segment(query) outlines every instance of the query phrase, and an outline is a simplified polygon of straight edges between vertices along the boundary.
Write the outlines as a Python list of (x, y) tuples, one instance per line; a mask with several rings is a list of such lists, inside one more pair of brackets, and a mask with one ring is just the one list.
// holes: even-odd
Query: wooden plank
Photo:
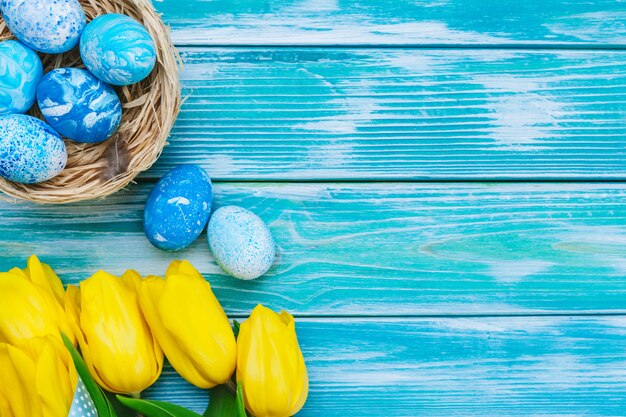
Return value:
[(626, 52), (588, 51), (434, 50), (268, 49), (220, 49), (195, 48), (182, 50), (186, 68), (182, 75), (186, 101), (164, 155), (147, 177), (158, 177), (179, 163), (200, 163), (218, 180), (263, 180), (514, 179), (626, 179)]
[(159, 0), (154, 5), (164, 14), (164, 20), (172, 26), (174, 41), (180, 44), (245, 45), (401, 45), (410, 44), (433, 45), (503, 45), (514, 44), (549, 45), (557, 44), (572, 45), (622, 45), (626, 43), (625, 9), (622, 1), (608, 0), (581, 1), (575, 0), (482, 0), (353, 0), (349, 1), (329, 0), (189, 0)]
[(342, 315), (441, 315), (594, 312), (626, 312), (626, 184), (449, 184), (380, 183), (362, 184), (228, 184), (216, 185), (216, 205), (238, 204), (259, 214), (270, 226), (278, 245), (278, 261), (265, 278), (247, 283), (222, 275), (210, 256), (205, 235), (183, 253), (165, 253), (152, 247), (142, 233), (142, 210), (151, 184), (142, 184), (106, 200), (67, 206), (0, 205), (0, 271), (21, 264), (34, 252), (57, 269), (66, 282), (75, 282), (101, 269), (120, 274), (125, 268), (134, 268), (145, 274), (162, 274), (171, 259), (187, 258), (206, 275), (229, 314), (245, 314), (259, 302), (275, 308), (285, 308), (301, 316)]
[[(372, 319), (300, 320), (296, 325), (310, 375), (311, 385), (309, 400), (304, 409), (298, 416), (380, 416), (397, 417), (431, 416), (446, 417), (454, 416), (509, 417), (546, 416), (623, 416), (626, 408), (626, 317), (546, 317), (390, 320)], [(207, 400), (203, 392), (191, 389), (168, 372), (149, 395), (175, 401), (201, 411)]]

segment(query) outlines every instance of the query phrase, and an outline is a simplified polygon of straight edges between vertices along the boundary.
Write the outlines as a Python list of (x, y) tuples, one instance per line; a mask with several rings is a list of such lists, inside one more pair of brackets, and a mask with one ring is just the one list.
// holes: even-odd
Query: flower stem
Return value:
[[(135, 399), (141, 399), (141, 393), (140, 391), (138, 392), (130, 393), (130, 396)], [(140, 413), (138, 412), (134, 415), (137, 417), (145, 417)]]

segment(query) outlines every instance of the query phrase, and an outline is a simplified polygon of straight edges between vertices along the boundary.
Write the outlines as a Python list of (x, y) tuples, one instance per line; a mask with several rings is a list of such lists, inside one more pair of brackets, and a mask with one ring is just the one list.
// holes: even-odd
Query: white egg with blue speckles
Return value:
[(67, 52), (77, 45), (86, 23), (86, 16), (78, 0), (0, 0), (0, 8), (8, 27), (18, 39), (31, 48), (41, 52), (53, 54)]
[(22, 183), (37, 183), (45, 181), (54, 177), (63, 170), (67, 161), (67, 154), (65, 145), (61, 137), (49, 126), (44, 122), (31, 116), (20, 114), (0, 116), (0, 176), (9, 180)]
[(275, 256), (275, 244), (271, 232), (263, 220), (249, 210), (236, 206), (226, 206), (215, 211), (210, 218), (207, 234), (209, 246), (217, 263), (227, 274), (240, 279), (248, 280), (257, 278), (266, 273), (273, 264)]
[(133, 84), (142, 80), (150, 74), (156, 63), (156, 49), (154, 41), (147, 30), (142, 24), (128, 16), (119, 14), (107, 14), (98, 17), (88, 24), (81, 37), (80, 48), (81, 57), (86, 67), (97, 77), (110, 84), (121, 86)]
[(45, 119), (58, 133), (67, 138), (78, 142), (89, 143), (98, 143), (107, 139), (118, 129), (122, 116), (122, 105), (114, 89), (84, 70), (75, 68), (60, 68), (51, 71), (45, 75), (37, 89), (37, 98), (40, 109)]
[(43, 73), (43, 69), (41, 61), (37, 53), (20, 42), (15, 40), (7, 40), (0, 42), (0, 115), (16, 113), (23, 113), (30, 109), (34, 103), (36, 95), (37, 86), (41, 79)]

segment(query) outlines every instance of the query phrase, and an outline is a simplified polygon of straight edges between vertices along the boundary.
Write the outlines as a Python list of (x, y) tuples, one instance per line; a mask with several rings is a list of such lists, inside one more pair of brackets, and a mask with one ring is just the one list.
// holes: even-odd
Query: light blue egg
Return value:
[(121, 86), (133, 84), (142, 80), (150, 74), (156, 63), (156, 48), (153, 40), (149, 33), (143, 25), (126, 15), (114, 14), (107, 14), (98, 17), (88, 24), (81, 37), (80, 48), (81, 57), (86, 67), (97, 77), (110, 84)]
[(45, 181), (52, 178), (62, 171), (67, 161), (66, 147), (60, 136), (49, 126), (44, 122), (31, 116), (20, 114), (0, 116), (0, 176), (9, 180), (22, 183), (36, 183)]
[(266, 273), (274, 262), (275, 254), (275, 243), (270, 231), (266, 224), (256, 215), (250, 211), (237, 206), (226, 206), (215, 211), (210, 218), (207, 233), (209, 246), (217, 263), (227, 274), (240, 279), (248, 280), (257, 278)]
[(0, 41), (0, 115), (15, 113), (23, 113), (30, 109), (34, 103), (36, 96), (36, 92), (37, 86), (42, 76), (43, 70), (42, 64), (40, 58), (35, 52), (18, 41), (12, 40)]
[(213, 194), (211, 181), (208, 174), (203, 169), (196, 165), (180, 165), (169, 172), (160, 179), (150, 194), (144, 210), (144, 231), (150, 242), (159, 249), (171, 251), (181, 249), (191, 244), (201, 233), (205, 227), (210, 216)]
[(78, 0), (0, 0), (0, 8), (8, 27), (18, 39), (31, 48), (41, 52), (54, 54), (69, 51), (77, 45), (86, 23), (86, 18), (83, 10)]
[(51, 71), (44, 76), (37, 89), (37, 98), (39, 107), (45, 119), (58, 133), (67, 138), (78, 142), (89, 143), (97, 143), (107, 139), (118, 129), (122, 116), (122, 105), (116, 93), (111, 86), (104, 83), (85, 70), (74, 68), (59, 68)]

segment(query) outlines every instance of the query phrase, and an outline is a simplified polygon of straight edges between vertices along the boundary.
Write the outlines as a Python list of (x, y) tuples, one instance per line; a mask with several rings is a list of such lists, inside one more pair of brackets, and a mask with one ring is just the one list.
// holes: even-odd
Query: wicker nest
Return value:
[[(116, 88), (123, 106), (123, 118), (118, 131), (106, 141), (96, 144), (84, 144), (67, 141), (68, 161), (66, 168), (52, 180), (36, 184), (22, 184), (0, 179), (0, 192), (10, 197), (41, 203), (65, 203), (105, 197), (127, 186), (139, 173), (148, 169), (160, 156), (178, 113), (180, 103), (179, 60), (169, 34), (169, 30), (154, 9), (149, 0), (80, 0), (89, 21), (99, 15), (107, 13), (119, 13), (128, 15), (143, 23), (154, 39), (157, 49), (157, 63), (149, 77), (136, 84), (125, 87)], [(45, 71), (61, 67), (83, 67), (79, 52), (76, 48), (70, 52), (58, 55), (40, 54)], [(0, 17), (0, 40), (14, 38)], [(29, 114), (42, 117), (36, 105)]]

